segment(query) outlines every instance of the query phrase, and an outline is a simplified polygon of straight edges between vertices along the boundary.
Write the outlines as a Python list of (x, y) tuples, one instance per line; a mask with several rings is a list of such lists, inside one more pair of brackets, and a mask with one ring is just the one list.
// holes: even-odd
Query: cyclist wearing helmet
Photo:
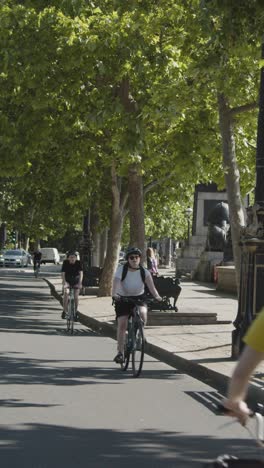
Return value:
[[(112, 295), (115, 301), (115, 306), (117, 321), (117, 354), (113, 360), (117, 363), (123, 362), (125, 336), (127, 327), (128, 318), (132, 311), (134, 305), (121, 301), (122, 296), (131, 296), (139, 298), (144, 298), (145, 283), (153, 297), (159, 301), (162, 300), (154, 285), (152, 277), (149, 271), (141, 266), (140, 262), (142, 254), (140, 249), (136, 248), (130, 248), (126, 254), (127, 263), (118, 267), (114, 277)], [(145, 304), (140, 307), (140, 313), (143, 321), (146, 323), (147, 317), (147, 305)]]
[(76, 315), (75, 319), (77, 322), (78, 316), (78, 304), (79, 292), (82, 286), (83, 273), (81, 263), (77, 258), (77, 252), (73, 251), (69, 251), (67, 255), (67, 259), (63, 263), (61, 272), (62, 276), (63, 289), (64, 293), (63, 302), (63, 311), (61, 316), (63, 319), (66, 318), (67, 309), (68, 305), (69, 289), (70, 285), (74, 287), (75, 304), (76, 310)]
[(34, 250), (33, 257), (33, 265), (34, 271), (36, 270), (36, 266), (38, 263), (39, 267), (40, 267), (42, 255), (41, 251), (37, 248), (35, 252)]

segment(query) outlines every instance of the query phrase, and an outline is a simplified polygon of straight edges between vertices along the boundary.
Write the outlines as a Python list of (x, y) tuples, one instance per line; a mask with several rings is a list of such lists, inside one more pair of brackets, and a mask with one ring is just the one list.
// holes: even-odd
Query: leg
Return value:
[(78, 310), (79, 296), (79, 292), (80, 292), (79, 288), (75, 288), (74, 291), (75, 304), (76, 314)]
[(126, 329), (127, 329), (128, 317), (127, 315), (123, 316), (119, 316), (117, 319), (117, 350), (123, 354), (124, 354), (124, 348)]
[(66, 314), (67, 313), (68, 307), (68, 302), (69, 294), (68, 287), (65, 287), (64, 290), (63, 305), (63, 310)]
[(141, 319), (143, 320), (144, 324), (145, 326), (147, 322), (147, 310), (148, 310), (146, 305), (142, 305), (139, 307)]

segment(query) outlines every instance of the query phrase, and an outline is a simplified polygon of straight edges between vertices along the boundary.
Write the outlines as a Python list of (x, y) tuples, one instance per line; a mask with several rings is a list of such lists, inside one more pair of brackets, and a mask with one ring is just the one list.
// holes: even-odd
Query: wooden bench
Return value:
[(151, 310), (169, 310), (177, 312), (178, 310), (176, 303), (180, 293), (181, 292), (180, 281), (178, 278), (160, 276), (158, 277), (153, 277), (154, 283), (157, 290), (162, 298), (162, 302), (154, 301), (150, 306)]

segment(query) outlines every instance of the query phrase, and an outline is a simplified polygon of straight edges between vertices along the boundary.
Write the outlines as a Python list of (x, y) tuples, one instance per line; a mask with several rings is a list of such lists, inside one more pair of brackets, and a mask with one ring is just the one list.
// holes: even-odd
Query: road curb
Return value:
[[(225, 394), (229, 380), (229, 377), (206, 367), (196, 362), (189, 360), (162, 348), (148, 341), (146, 348), (146, 353), (152, 357), (163, 362), (192, 377), (214, 388), (221, 394)], [(82, 324), (90, 328), (94, 331), (105, 336), (116, 339), (116, 326), (106, 322), (101, 322), (94, 318), (80, 313), (79, 317)], [(254, 408), (256, 401), (264, 404), (264, 389), (260, 388), (253, 384), (250, 384), (248, 391), (248, 401)], [(62, 297), (57, 291), (54, 285), (50, 281), (44, 278), (50, 288), (52, 294), (62, 305)]]

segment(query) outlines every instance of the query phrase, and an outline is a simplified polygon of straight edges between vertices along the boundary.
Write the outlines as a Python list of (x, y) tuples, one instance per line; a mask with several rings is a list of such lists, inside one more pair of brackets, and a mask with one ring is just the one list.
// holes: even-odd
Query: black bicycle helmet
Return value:
[(78, 253), (76, 251), (72, 250), (67, 253), (67, 258), (70, 256), (74, 256), (78, 257)]
[(142, 255), (142, 254), (141, 250), (135, 247), (131, 247), (130, 249), (129, 247), (126, 253), (126, 260), (128, 260), (129, 256), (135, 254), (133, 255), (138, 255), (140, 258)]

